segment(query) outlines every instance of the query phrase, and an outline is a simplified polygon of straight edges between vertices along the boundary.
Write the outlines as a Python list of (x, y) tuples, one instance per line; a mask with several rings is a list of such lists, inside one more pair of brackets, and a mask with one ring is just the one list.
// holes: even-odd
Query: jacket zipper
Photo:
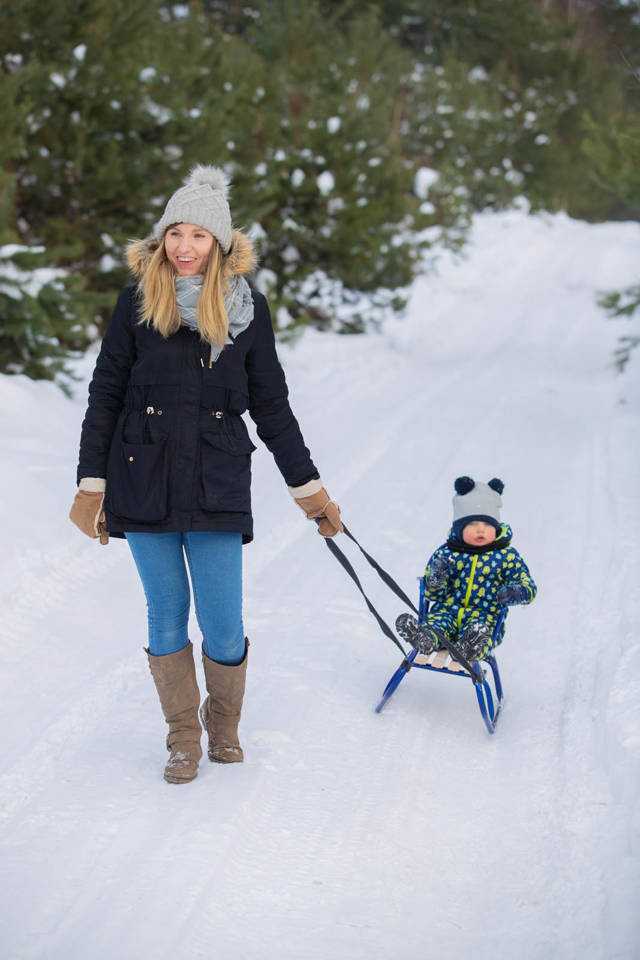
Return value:
[(457, 622), (458, 629), (460, 628), (465, 610), (467, 609), (473, 585), (478, 558), (478, 554), (475, 554), (472, 559), (470, 573), (464, 600), (458, 613)]

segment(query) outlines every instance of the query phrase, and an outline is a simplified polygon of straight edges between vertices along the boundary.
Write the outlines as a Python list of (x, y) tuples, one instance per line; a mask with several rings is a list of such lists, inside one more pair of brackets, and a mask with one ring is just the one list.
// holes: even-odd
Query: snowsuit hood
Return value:
[(511, 544), (513, 536), (512, 528), (508, 524), (502, 523), (498, 532), (495, 540), (489, 544), (477, 547), (467, 544), (462, 540), (461, 533), (457, 536), (458, 523), (454, 522), (449, 533), (447, 544), (450, 550), (456, 553), (481, 554), (507, 547)]

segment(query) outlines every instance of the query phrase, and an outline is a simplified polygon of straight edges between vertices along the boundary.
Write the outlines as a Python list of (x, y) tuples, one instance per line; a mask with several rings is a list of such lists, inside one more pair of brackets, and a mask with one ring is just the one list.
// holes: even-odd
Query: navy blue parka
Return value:
[[(198, 333), (185, 326), (167, 338), (140, 321), (137, 283), (122, 290), (105, 335), (89, 388), (89, 401), (81, 432), (77, 483), (84, 477), (106, 478), (105, 511), (108, 535), (123, 538), (126, 532), (237, 531), (247, 544), (253, 537), (250, 486), (253, 445), (241, 414), (248, 410), (256, 424), (258, 436), (266, 444), (288, 486), (297, 487), (319, 477), (289, 403), (285, 376), (277, 356), (269, 308), (265, 296), (253, 289), (254, 319), (210, 366), (210, 350)], [(250, 241), (239, 231), (234, 231), (232, 248), (226, 268), (241, 275), (253, 260)], [(145, 257), (137, 254), (137, 273), (143, 272)]]

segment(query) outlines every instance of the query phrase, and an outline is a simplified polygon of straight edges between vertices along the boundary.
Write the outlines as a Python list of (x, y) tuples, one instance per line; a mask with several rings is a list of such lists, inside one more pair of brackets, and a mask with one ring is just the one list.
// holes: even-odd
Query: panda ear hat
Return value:
[(455, 494), (453, 498), (454, 522), (465, 520), (470, 523), (473, 519), (491, 522), (498, 530), (501, 524), (500, 513), (502, 505), (501, 495), (504, 489), (504, 484), (499, 478), (493, 478), (487, 483), (474, 481), (470, 476), (460, 476), (454, 482)]
[(467, 476), (457, 477), (454, 483), (455, 492), (460, 496), (468, 494), (475, 486), (475, 481), (471, 478)]

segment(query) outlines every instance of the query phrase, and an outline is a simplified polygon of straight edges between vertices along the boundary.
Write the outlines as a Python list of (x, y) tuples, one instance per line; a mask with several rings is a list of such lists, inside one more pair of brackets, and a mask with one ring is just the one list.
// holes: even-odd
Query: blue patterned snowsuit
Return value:
[[(439, 547), (430, 558), (425, 571), (425, 595), (430, 602), (427, 623), (432, 624), (444, 632), (448, 640), (454, 641), (471, 621), (480, 622), (493, 631), (501, 609), (495, 597), (500, 586), (525, 586), (530, 597), (525, 603), (530, 603), (536, 596), (537, 588), (524, 560), (511, 545), (512, 531), (509, 525), (503, 524), (493, 544), (479, 552), (463, 549), (457, 550), (451, 546), (452, 540)], [(440, 558), (446, 562), (448, 569), (447, 583), (436, 589), (428, 585), (434, 562)], [(503, 640), (504, 626), (494, 641), (495, 646)]]

